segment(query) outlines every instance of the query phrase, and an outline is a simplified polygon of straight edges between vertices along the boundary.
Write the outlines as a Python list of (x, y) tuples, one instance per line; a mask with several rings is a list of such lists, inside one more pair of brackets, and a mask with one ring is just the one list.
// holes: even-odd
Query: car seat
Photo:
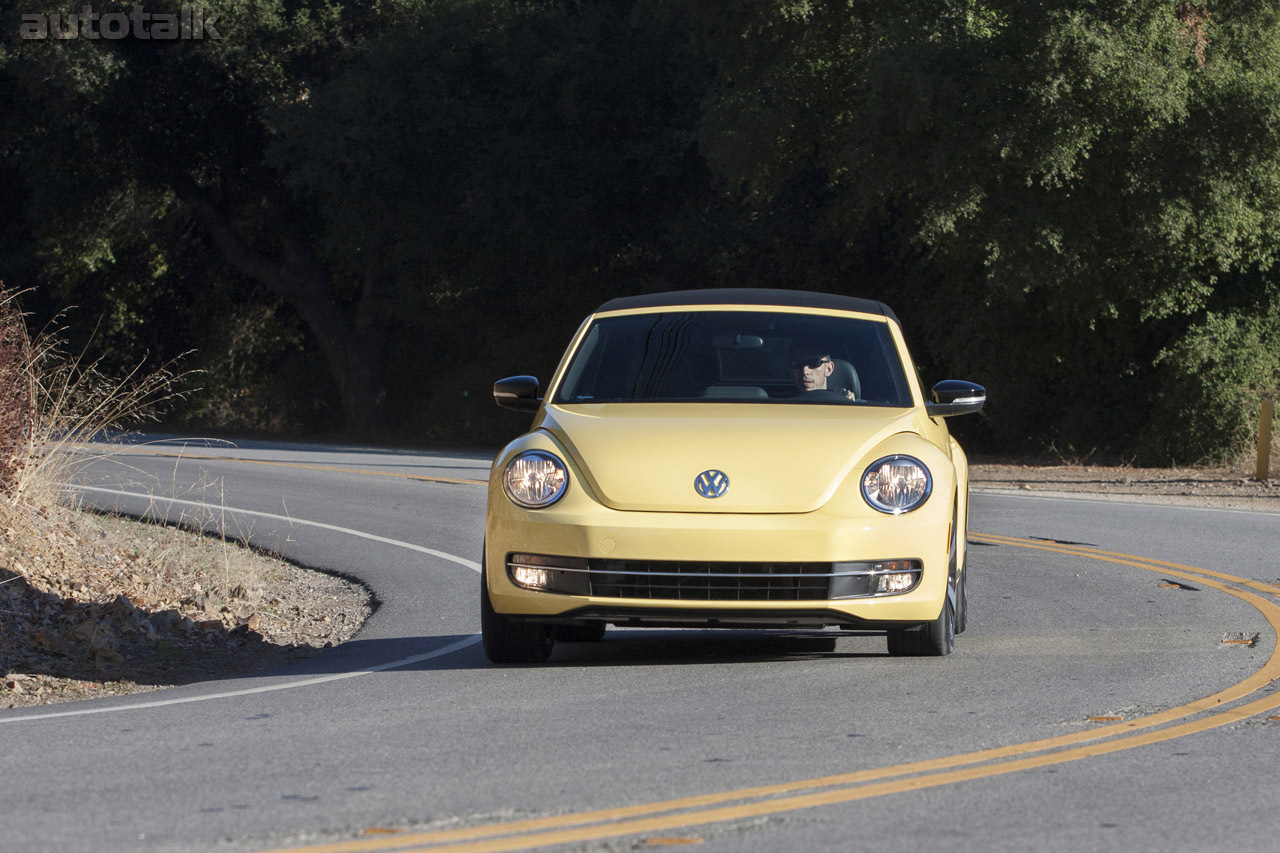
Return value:
[(833, 358), (834, 368), (827, 381), (827, 387), (832, 390), (840, 388), (853, 390), (855, 399), (862, 400), (860, 381), (856, 370), (849, 361)]

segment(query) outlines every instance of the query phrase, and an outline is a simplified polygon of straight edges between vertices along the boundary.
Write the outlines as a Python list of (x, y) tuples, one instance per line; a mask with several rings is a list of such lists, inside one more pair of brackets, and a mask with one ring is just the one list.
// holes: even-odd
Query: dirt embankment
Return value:
[(367, 589), (351, 581), (299, 567), (229, 542), (179, 530), (72, 511), (55, 505), (0, 525), (0, 708), (44, 704), (141, 691), (252, 672), (307, 656), (351, 638), (370, 614), (375, 604)]
[(973, 459), (970, 484), (975, 491), (1060, 494), (1080, 498), (1280, 512), (1280, 466), (1272, 467), (1270, 479), (1258, 480), (1252, 463), (1247, 467), (1138, 468), (1121, 466), (1018, 464)]

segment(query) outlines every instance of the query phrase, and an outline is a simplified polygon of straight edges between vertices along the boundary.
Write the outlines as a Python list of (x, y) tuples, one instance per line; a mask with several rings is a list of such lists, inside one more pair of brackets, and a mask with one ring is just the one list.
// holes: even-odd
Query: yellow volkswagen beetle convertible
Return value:
[(610, 300), (583, 322), (545, 391), (531, 375), (506, 378), (493, 386), (499, 406), (535, 413), (531, 429), (505, 447), (495, 461), (489, 484), (481, 595), (483, 645), (489, 660), (500, 663), (545, 662), (556, 643), (600, 641), (607, 626), (822, 629), (886, 631), (890, 655), (946, 655), (966, 623), (967, 459), (945, 426), (945, 417), (980, 411), (986, 392), (974, 383), (950, 380), (936, 384), (926, 401), (894, 313), (877, 301), (798, 291), (731, 289), (675, 292)]

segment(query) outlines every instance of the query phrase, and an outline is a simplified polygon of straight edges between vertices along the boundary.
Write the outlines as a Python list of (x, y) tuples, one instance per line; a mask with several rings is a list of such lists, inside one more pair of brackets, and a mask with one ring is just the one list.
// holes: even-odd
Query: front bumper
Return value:
[[(866, 510), (865, 514), (838, 516), (826, 511), (782, 514), (672, 513), (610, 510), (582, 494), (542, 510), (526, 510), (511, 504), (495, 481), (490, 485), (485, 548), (486, 583), (495, 612), (542, 621), (595, 620), (621, 625), (743, 627), (818, 627), (829, 625), (870, 629), (917, 624), (937, 618), (946, 597), (953, 508), (944, 491), (915, 512), (895, 517)], [(593, 560), (693, 561), (760, 563), (818, 563), (917, 560), (923, 568), (919, 584), (911, 592), (862, 598), (794, 601), (684, 600), (656, 598), (620, 598), (535, 591), (516, 586), (507, 575), (507, 560), (512, 553), (546, 555)]]

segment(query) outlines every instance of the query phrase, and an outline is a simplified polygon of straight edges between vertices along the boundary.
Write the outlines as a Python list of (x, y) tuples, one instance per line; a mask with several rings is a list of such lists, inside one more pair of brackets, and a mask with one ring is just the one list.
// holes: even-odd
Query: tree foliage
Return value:
[(990, 427), (1007, 444), (1020, 435), (1085, 450), (1100, 447), (1169, 458), (1224, 450), (1224, 442), (1133, 442), (1159, 401), (1184, 387), (1189, 371), (1158, 368), (1188, 350), (1222, 303), (1249, 294), (1265, 300), (1277, 250), (1276, 212), (1280, 198), (1280, 63), (1275, 62), (1280, 29), (1274, 4), (1161, 2), (935, 2), (743, 3), (727, 27), (720, 16), (707, 27), (721, 45), (720, 82), (704, 126), (705, 151), (732, 186), (742, 186), (756, 208), (769, 211), (798, 175), (820, 174), (824, 210), (813, 225), (847, 237), (850, 253), (866, 255), (869, 221), (883, 258), (854, 289), (879, 289), (899, 303), (933, 362), (987, 381), (993, 393)]
[(326, 0), (215, 1), (222, 41), (21, 41), (15, 12), (0, 12), (0, 186), (16, 215), (0, 228), (0, 277), (34, 285), (40, 309), (75, 301), (97, 323), (99, 344), (126, 362), (145, 348), (166, 356), (196, 345), (210, 374), (186, 409), (192, 423), (299, 431), (334, 428), (435, 440), (491, 441), (520, 425), (491, 409), (488, 384), (509, 372), (548, 373), (581, 315), (612, 295), (691, 286), (804, 287), (885, 299), (903, 319), (928, 381), (961, 374), (991, 389), (989, 414), (964, 428), (986, 449), (1100, 450), (1157, 461), (1228, 455), (1239, 449), (1258, 395), (1276, 391), (1280, 311), (1275, 273), (1280, 193), (1280, 12), (1266, 2), (1044, 0), (734, 0), (730, 2), (394, 0), (363, 4)]

